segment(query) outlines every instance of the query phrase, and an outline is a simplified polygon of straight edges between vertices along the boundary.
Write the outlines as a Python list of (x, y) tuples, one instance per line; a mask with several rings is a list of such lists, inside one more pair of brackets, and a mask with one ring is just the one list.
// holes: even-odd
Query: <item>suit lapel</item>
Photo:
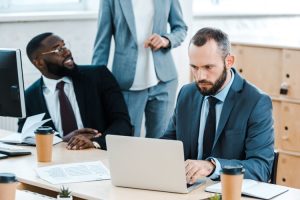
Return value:
[(85, 98), (87, 94), (85, 93), (86, 87), (85, 89), (85, 84), (84, 80), (81, 80), (79, 76), (80, 75), (76, 75), (72, 77), (73, 84), (74, 88), (74, 91), (78, 105), (80, 112), (81, 117), (83, 124), (84, 127), (88, 126), (87, 125), (87, 121), (88, 121), (86, 113), (86, 108), (87, 102), (85, 102)]
[(154, 12), (153, 27), (153, 31), (151, 32), (155, 33), (159, 33), (161, 29), (160, 26), (161, 20), (162, 22), (161, 18), (164, 13), (163, 9), (166, 7), (162, 4), (166, 3), (166, 1), (156, 0), (152, 1), (154, 2)]
[(137, 39), (135, 23), (134, 12), (133, 13), (132, 1), (130, 0), (119, 0), (121, 7), (127, 23), (130, 31), (133, 36), (134, 39), (137, 44)]
[(228, 119), (238, 97), (238, 91), (239, 93), (241, 89), (242, 91), (244, 81), (239, 75), (234, 68), (232, 68), (233, 72), (235, 75), (234, 80), (228, 93), (226, 98), (225, 99), (221, 114), (219, 121), (218, 127), (216, 133), (213, 147), (214, 147), (218, 140), (218, 139), (224, 128), (226, 123), (227, 123)]
[(236, 97), (236, 93), (231, 90), (228, 93), (224, 103), (223, 107), (219, 121), (219, 122), (217, 130), (215, 137), (214, 143), (213, 147), (215, 145), (226, 123), (233, 108)]
[[(38, 94), (38, 99), (42, 100), (41, 101), (37, 101), (36, 104), (39, 108), (38, 110), (41, 110), (41, 113), (45, 113), (44, 119), (48, 119), (51, 118), (51, 117), (47, 108), (47, 107), (44, 95), (43, 94), (43, 81), (42, 77), (39, 81), (38, 85), (39, 85), (38, 93), (37, 96)], [(52, 120), (48, 122), (44, 125), (48, 125), (54, 128), (55, 129), (56, 129), (54, 125)]]
[[(193, 159), (197, 159), (198, 155), (198, 145), (199, 131), (200, 121), (201, 109), (203, 101), (203, 97), (197, 89), (196, 88), (195, 95), (195, 96), (191, 105), (192, 105), (191, 109), (190, 110), (191, 113), (195, 113), (197, 115), (191, 115), (192, 117), (193, 118), (189, 119), (191, 123), (190, 126), (191, 130), (189, 131), (191, 135), (190, 136), (191, 142), (190, 140), (191, 146), (191, 158)], [(196, 84), (195, 87), (197, 87)]]

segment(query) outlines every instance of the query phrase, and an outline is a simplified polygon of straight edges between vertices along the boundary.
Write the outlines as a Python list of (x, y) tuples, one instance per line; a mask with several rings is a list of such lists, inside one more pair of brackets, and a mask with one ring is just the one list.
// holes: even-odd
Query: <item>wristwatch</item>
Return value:
[(209, 175), (206, 176), (209, 177), (215, 172), (216, 167), (216, 163), (214, 159), (212, 158), (210, 158), (206, 161), (209, 161), (214, 167), (214, 168)]
[(101, 149), (101, 147), (99, 143), (95, 141), (92, 141), (93, 144), (96, 149)]
[(169, 42), (167, 47), (164, 47), (167, 49), (171, 47), (171, 41), (169, 40), (170, 39), (165, 36), (160, 36), (168, 40)]

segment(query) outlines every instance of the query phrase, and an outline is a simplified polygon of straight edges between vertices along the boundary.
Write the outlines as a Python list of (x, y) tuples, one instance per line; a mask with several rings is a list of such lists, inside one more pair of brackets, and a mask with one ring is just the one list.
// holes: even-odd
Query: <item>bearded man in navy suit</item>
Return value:
[(198, 179), (204, 176), (214, 179), (219, 179), (221, 167), (229, 165), (234, 166), (242, 165), (245, 169), (245, 173), (244, 178), (268, 182), (270, 178), (274, 156), (274, 136), (272, 112), (272, 103), (269, 96), (243, 79), (233, 67), (234, 61), (234, 57), (230, 52), (230, 43), (227, 35), (220, 30), (212, 28), (203, 28), (196, 33), (191, 40), (188, 53), (189, 53), (190, 66), (195, 80), (195, 82), (182, 87), (177, 99), (177, 104), (173, 116), (170, 121), (167, 130), (162, 138), (181, 140), (184, 146), (184, 152), (186, 161), (186, 175), (188, 183), (193, 183)]

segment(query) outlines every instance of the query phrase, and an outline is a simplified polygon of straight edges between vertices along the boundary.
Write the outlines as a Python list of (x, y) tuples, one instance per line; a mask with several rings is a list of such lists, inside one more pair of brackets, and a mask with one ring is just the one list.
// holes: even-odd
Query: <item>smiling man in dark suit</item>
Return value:
[[(45, 124), (50, 126), (59, 132), (64, 141), (68, 142), (68, 149), (100, 148), (106, 149), (105, 135), (110, 134), (114, 134), (132, 136), (132, 128), (126, 105), (119, 87), (115, 79), (108, 69), (104, 66), (79, 66), (74, 63), (72, 55), (70, 51), (65, 45), (64, 40), (52, 33), (44, 33), (36, 36), (27, 44), (27, 54), (30, 60), (38, 70), (42, 73), (42, 77), (30, 86), (25, 92), (26, 108), (27, 117), (41, 113), (46, 113), (45, 118), (53, 119)], [(22, 129), (25, 119), (19, 120), (19, 132)]]
[(230, 54), (230, 42), (226, 34), (220, 30), (212, 28), (203, 28), (196, 33), (191, 40), (188, 53), (189, 53), (190, 66), (196, 82), (183, 86), (178, 96), (176, 108), (163, 138), (182, 140), (184, 147), (184, 151), (186, 162), (186, 175), (188, 183), (193, 183), (198, 179), (204, 176), (214, 179), (218, 179), (220, 175), (220, 171), (223, 166), (229, 165), (233, 166), (242, 165), (245, 169), (245, 178), (263, 181), (268, 181), (270, 177), (274, 156), (274, 135), (272, 113), (272, 103), (270, 97), (265, 93), (243, 79), (233, 67), (234, 61), (234, 56)]

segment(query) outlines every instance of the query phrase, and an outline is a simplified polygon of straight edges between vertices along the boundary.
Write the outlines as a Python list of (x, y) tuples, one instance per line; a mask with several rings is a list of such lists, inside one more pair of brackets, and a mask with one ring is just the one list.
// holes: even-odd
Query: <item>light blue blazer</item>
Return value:
[[(225, 100), (224, 103), (216, 133), (211, 156), (217, 158), (222, 166), (229, 165), (243, 165), (245, 169), (245, 174), (244, 178), (252, 179), (267, 182), (270, 178), (274, 156), (274, 134), (272, 112), (272, 103), (270, 97), (246, 81), (233, 69), (235, 76), (234, 80)], [(198, 142), (201, 105), (204, 99), (194, 82), (183, 87), (179, 93), (175, 111), (163, 138), (181, 140), (184, 145), (184, 149), (185, 159), (197, 159), (198, 149)]]
[[(92, 63), (96, 65), (107, 65), (110, 51), (111, 38), (114, 37), (115, 45), (114, 57), (112, 67), (112, 72), (120, 85), (121, 89), (126, 90), (130, 88), (134, 80), (138, 53), (137, 38), (134, 14), (131, 0), (102, 0), (99, 11), (98, 31), (96, 37), (94, 47), (94, 51)], [(177, 78), (177, 73), (170, 49), (179, 46), (186, 36), (187, 27), (183, 20), (181, 8), (178, 0), (154, 0), (155, 8), (153, 32), (169, 39), (171, 45), (170, 48), (165, 49), (161, 49), (153, 53), (153, 56), (156, 73), (159, 79), (164, 82)], [(170, 33), (168, 33), (167, 28), (168, 22), (170, 25)]]

